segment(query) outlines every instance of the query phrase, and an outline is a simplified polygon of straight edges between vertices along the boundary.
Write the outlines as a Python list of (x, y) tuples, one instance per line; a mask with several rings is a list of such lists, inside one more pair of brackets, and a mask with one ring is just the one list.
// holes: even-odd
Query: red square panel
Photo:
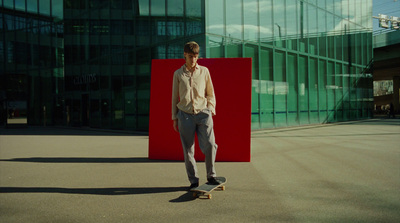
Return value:
[[(251, 152), (251, 143), (250, 139), (251, 133), (251, 83), (252, 79), (251, 68), (251, 58), (215, 58), (211, 59), (199, 59), (198, 64), (205, 66), (209, 69), (214, 87), (216, 99), (216, 115), (213, 116), (216, 141), (218, 147), (216, 161), (225, 161), (250, 162)], [(170, 160), (183, 160), (183, 153), (179, 133), (174, 131), (171, 118), (172, 81), (174, 72), (178, 69), (185, 63), (184, 59), (163, 59), (161, 60), (152, 60), (151, 83), (150, 110), (149, 137), (149, 159)], [(204, 157), (198, 145), (196, 137), (195, 152), (195, 158), (199, 161), (203, 161)]]

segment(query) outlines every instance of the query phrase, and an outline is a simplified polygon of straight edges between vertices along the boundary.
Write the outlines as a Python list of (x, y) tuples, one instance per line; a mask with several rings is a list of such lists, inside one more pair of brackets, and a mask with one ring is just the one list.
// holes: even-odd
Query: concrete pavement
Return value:
[[(148, 136), (117, 132), (108, 132), (46, 127), (29, 127), (25, 129), (0, 129), (0, 222), (212, 222), (400, 222), (400, 119), (374, 119), (373, 120), (257, 131), (252, 132), (252, 159), (251, 163), (217, 162), (217, 174), (227, 177), (226, 191), (214, 191), (212, 200), (194, 199), (187, 191), (187, 182), (183, 163), (147, 160)], [(205, 180), (205, 163), (198, 163), (201, 179)]]

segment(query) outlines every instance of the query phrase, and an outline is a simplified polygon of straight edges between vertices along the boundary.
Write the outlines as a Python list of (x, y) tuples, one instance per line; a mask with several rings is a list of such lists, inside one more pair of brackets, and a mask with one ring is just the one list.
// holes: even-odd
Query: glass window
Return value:
[(319, 0), (317, 1), (318, 3), (318, 7), (324, 9), (326, 9), (326, 4), (325, 0)]
[(310, 63), (309, 70), (309, 110), (310, 108), (309, 120), (311, 124), (315, 123), (319, 123), (318, 114), (318, 66), (318, 62), (316, 58), (310, 58), (309, 63)]
[(245, 57), (251, 57), (252, 59), (252, 107), (251, 126), (254, 130), (254, 128), (259, 128), (260, 119), (259, 112), (259, 88), (260, 90), (259, 81), (259, 76), (258, 72), (259, 70), (258, 49), (258, 45), (246, 44), (245, 47)]
[(183, 44), (179, 42), (175, 42), (169, 45), (168, 44), (167, 57), (168, 59), (172, 59), (183, 58)]
[(39, 13), (42, 14), (49, 16), (50, 16), (50, 0), (40, 0), (39, 3)]
[(345, 19), (349, 19), (349, 1), (343, 1), (341, 2), (342, 6), (342, 15)]
[(151, 16), (165, 16), (165, 0), (160, 0), (158, 1), (151, 1)]
[[(195, 17), (199, 18), (202, 17), (202, 1), (196, 0), (186, 0), (186, 16), (189, 17)], [(211, 8), (212, 7), (219, 7), (220, 2), (219, 1), (221, 0), (216, 0), (218, 1), (213, 0)], [(211, 12), (211, 16), (216, 16), (216, 14), (212, 14)], [(223, 15), (222, 10), (220, 12), (222, 16)], [(218, 8), (217, 10), (219, 10)]]
[(9, 16), (11, 15), (4, 14), (4, 18), (5, 22), (4, 24), (5, 26), (5, 30), (14, 30), (15, 28), (15, 17), (13, 16)]
[(167, 25), (166, 30), (167, 34), (170, 39), (174, 39), (180, 37), (184, 35), (184, 22), (182, 21), (167, 21)]
[(333, 13), (334, 13), (335, 4), (334, 3), (335, 0), (326, 0), (326, 8), (328, 12)]
[(275, 45), (278, 47), (286, 47), (286, 45), (284, 39), (286, 35), (285, 18), (285, 2), (280, 0), (274, 0), (273, 3), (273, 7), (274, 13), (273, 11), (274, 17), (274, 35)]
[[(108, 0), (89, 0), (89, 6), (90, 8), (99, 9), (108, 9), (109, 7), (109, 5), (110, 1)], [(74, 1), (73, 0), (74, 4), (85, 3), (85, 1)], [(76, 7), (80, 8), (79, 7), (83, 8), (83, 4), (79, 6), (77, 4)]]
[(300, 14), (298, 10), (297, 5), (298, 1), (296, 0), (287, 0), (286, 3), (287, 4), (286, 9), (286, 13), (287, 33), (286, 31), (288, 49), (297, 50), (297, 39), (299, 39), (300, 34), (299, 30), (300, 22)]
[(308, 58), (305, 56), (300, 56), (299, 59), (299, 74), (298, 91), (299, 97), (298, 95), (299, 101), (299, 110), (300, 115), (299, 120), (300, 124), (309, 124), (308, 116), (309, 112), (308, 97), (309, 93), (308, 72)]
[(319, 61), (318, 74), (318, 83), (319, 89), (318, 87), (319, 93), (318, 101), (319, 99), (320, 122), (324, 122), (326, 121), (327, 113), (327, 95), (326, 91), (327, 83), (327, 73), (326, 68), (327, 70), (327, 64), (325, 60), (321, 60)]
[(336, 117), (337, 121), (343, 121), (343, 78), (342, 65), (341, 63), (337, 63), (335, 67), (335, 86), (336, 84), (335, 92), (336, 115), (337, 113)]
[(224, 56), (224, 51), (223, 38), (221, 37), (208, 36), (207, 53), (207, 57), (214, 58), (223, 58)]
[(166, 59), (166, 49), (165, 45), (159, 45), (161, 46), (153, 47), (152, 49), (152, 53), (151, 58), (154, 59)]
[(12, 0), (3, 0), (3, 5), (5, 8), (9, 8), (13, 9), (14, 7), (14, 1)]
[(105, 93), (102, 95), (101, 106), (101, 126), (104, 128), (106, 128), (110, 126), (111, 112), (111, 108), (110, 108), (111, 103), (110, 101), (109, 94)]
[(139, 15), (142, 16), (148, 16), (149, 14), (149, 0), (138, 0), (139, 8)]
[(249, 0), (245, 0), (243, 1), (244, 5), (243, 4), (244, 12), (244, 40), (258, 42), (259, 38), (259, 33), (258, 14), (259, 14), (257, 1)]
[(183, 16), (183, 1), (185, 0), (168, 0), (167, 5), (168, 9), (167, 14), (169, 16)]
[(260, 58), (260, 74), (259, 87), (260, 109), (260, 128), (270, 128), (274, 126), (274, 118), (273, 109), (274, 93), (273, 70), (273, 50), (265, 47), (261, 47)]
[(335, 15), (339, 16), (340, 18), (342, 15), (342, 0), (333, 0), (334, 2), (334, 9)]
[(260, 30), (260, 38), (261, 43), (271, 44), (272, 46), (273, 38), (273, 31), (272, 26), (273, 28), (272, 19), (272, 0), (265, 0), (259, 2)]
[(137, 114), (136, 101), (136, 90), (134, 89), (125, 89), (125, 103), (124, 108), (125, 106), (125, 112), (124, 114), (125, 118), (125, 122), (126, 128), (135, 130), (137, 126), (137, 119), (136, 112)]
[(318, 10), (318, 35), (323, 37), (320, 37), (319, 40), (319, 55), (324, 56), (326, 56), (327, 49), (326, 42), (327, 29), (326, 28), (326, 11), (322, 10)]
[(9, 41), (11, 42), (6, 42), (6, 49), (7, 47), (6, 51), (7, 49), (6, 55), (8, 64), (9, 63), (13, 63), (14, 61), (15, 56), (14, 53), (14, 42)]
[(224, 28), (225, 30), (224, 23), (224, 16), (223, 18), (224, 13), (223, 0), (213, 0), (211, 4), (208, 0), (207, 3), (207, 8), (208, 6), (207, 13), (207, 30), (205, 30), (209, 33), (220, 35), (224, 35)]
[(132, 5), (127, 2), (128, 1), (122, 0), (111, 0), (111, 9), (123, 9), (128, 10), (132, 8), (128, 8)]
[(189, 18), (186, 22), (186, 35), (189, 36), (198, 34), (203, 33), (203, 24), (201, 20), (196, 19), (190, 20)]
[(18, 10), (25, 11), (25, 0), (15, 0), (15, 9)]
[(245, 47), (245, 57), (251, 57), (252, 59), (252, 75), (253, 79), (259, 79), (259, 65), (258, 50), (258, 46), (256, 45), (250, 44), (246, 44)]
[(334, 67), (334, 63), (329, 61), (328, 60), (327, 67), (327, 82), (326, 86), (327, 92), (327, 104), (328, 120), (329, 122), (333, 122), (336, 121), (335, 108), (335, 91), (337, 87), (335, 83)]
[(299, 91), (298, 86), (297, 55), (289, 53), (287, 57), (287, 83), (288, 87), (287, 98), (288, 122), (289, 125), (297, 125), (299, 124), (298, 119), (299, 121), (298, 112), (298, 95)]
[(308, 4), (307, 11), (308, 28), (309, 46), (309, 53), (313, 54), (317, 54), (318, 50), (317, 43), (317, 38), (316, 38), (318, 30), (317, 23), (317, 10), (315, 6), (309, 5)]
[(286, 126), (287, 103), (286, 97), (288, 92), (288, 86), (286, 80), (286, 59), (285, 52), (281, 51), (275, 51), (274, 64), (274, 95), (275, 97), (274, 101), (275, 123), (275, 127), (281, 127)]
[(187, 18), (186, 25), (187, 36), (194, 35), (202, 33), (204, 33), (203, 27), (203, 23), (202, 19), (199, 18), (202, 17), (202, 2), (197, 0), (186, 0), (186, 14)]
[(317, 1), (319, 0), (308, 0), (308, 2), (310, 2), (312, 4), (317, 5)]
[(241, 0), (232, 0), (231, 2), (230, 0), (230, 5), (229, 10), (226, 11), (226, 34), (228, 38), (242, 39), (243, 28), (242, 23), (242, 7)]
[(62, 20), (63, 18), (63, 1), (59, 0), (52, 0), (52, 16), (57, 18), (58, 19)]
[(150, 25), (149, 21), (146, 17), (142, 17), (144, 18), (136, 19), (136, 44), (138, 47), (145, 46), (149, 45), (150, 43), (150, 37), (149, 39), (150, 33)]
[(231, 58), (242, 57), (242, 43), (238, 41), (231, 40), (226, 43), (226, 50), (227, 54), (226, 56), (227, 58)]
[(327, 37), (327, 42), (328, 46), (327, 47), (328, 53), (328, 57), (334, 59), (335, 57), (335, 49), (334, 45), (335, 41), (335, 37), (334, 36), (331, 36)]

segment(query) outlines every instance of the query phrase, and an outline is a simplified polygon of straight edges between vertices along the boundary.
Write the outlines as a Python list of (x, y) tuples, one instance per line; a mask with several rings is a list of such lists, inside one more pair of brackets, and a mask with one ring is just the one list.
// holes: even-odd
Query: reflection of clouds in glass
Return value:
[[(272, 30), (268, 28), (264, 27), (260, 27), (255, 25), (245, 25), (243, 26), (239, 24), (232, 24), (226, 26), (226, 30), (227, 36), (237, 36), (241, 34), (243, 29), (246, 31), (245, 34), (253, 33), (254, 35), (253, 36), (260, 31), (261, 36), (269, 36), (272, 34)], [(221, 33), (221, 30), (225, 29), (223, 24), (215, 24), (217, 25), (212, 25), (208, 27), (208, 31), (211, 33)], [(252, 39), (255, 37), (251, 38)]]
[[(351, 32), (368, 31), (372, 31), (372, 24), (369, 24), (368, 27), (360, 26), (358, 23), (356, 26), (355, 20), (357, 19), (353, 18), (349, 20), (343, 19), (338, 22), (333, 29), (328, 31), (327, 34), (328, 36), (335, 35), (343, 35), (344, 32), (348, 32), (353, 33)], [(369, 20), (370, 19), (366, 17), (362, 18), (365, 20)]]
[[(249, 12), (256, 13), (260, 12), (261, 13), (270, 12), (272, 6), (270, 1), (260, 1), (259, 3), (256, 1), (247, 1), (243, 3), (245, 9)], [(284, 9), (285, 9), (284, 5), (280, 4), (278, 5), (274, 5), (273, 9), (274, 13), (283, 13)], [(295, 7), (295, 4), (294, 6), (288, 5), (288, 7)]]
[[(207, 27), (209, 33), (219, 34), (223, 34), (225, 29), (227, 36), (241, 38), (243, 34), (245, 40), (253, 40), (258, 39), (258, 31), (260, 34), (260, 38), (262, 39), (271, 37), (275, 28), (275, 37), (279, 36), (279, 24), (282, 35), (282, 39), (293, 39), (300, 38), (300, 9), (299, 4), (287, 4), (286, 9), (284, 4), (275, 4), (273, 9), (269, 1), (244, 1), (244, 7), (245, 13), (244, 22), (248, 21), (249, 23), (253, 20), (245, 15), (250, 15), (257, 16), (257, 13), (271, 13), (271, 9), (275, 16), (275, 24), (270, 24), (267, 26), (257, 26), (257, 24), (247, 24), (242, 25), (237, 21), (233, 24), (226, 24), (226, 30), (220, 19), (217, 24), (211, 25)], [(372, 9), (372, 4), (367, 4), (361, 0), (338, 0), (328, 2), (325, 8), (331, 12), (340, 12), (342, 13), (334, 13), (343, 17), (339, 19), (334, 19), (334, 14), (327, 13), (326, 21), (329, 23), (325, 29), (321, 29), (316, 21), (318, 21), (317, 15), (323, 15), (326, 13), (319, 13), (322, 9), (311, 5), (304, 9), (305, 22), (311, 18), (315, 18), (313, 25), (309, 23), (305, 23), (303, 37), (313, 37), (327, 35), (342, 35), (346, 32), (354, 33), (355, 32), (368, 32), (372, 30), (372, 20), (369, 13)], [(286, 17), (277, 15), (284, 15), (284, 10), (286, 10)], [(356, 8), (357, 5), (363, 8)], [(229, 19), (227, 23), (233, 20)], [(351, 2), (351, 7), (348, 6)], [(344, 30), (346, 26), (347, 31)]]

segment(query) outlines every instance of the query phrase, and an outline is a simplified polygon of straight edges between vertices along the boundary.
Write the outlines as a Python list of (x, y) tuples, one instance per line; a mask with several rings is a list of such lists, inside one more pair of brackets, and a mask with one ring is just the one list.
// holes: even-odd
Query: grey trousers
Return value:
[(179, 110), (177, 115), (178, 119), (178, 126), (183, 149), (184, 155), (185, 164), (188, 177), (190, 183), (198, 183), (199, 181), (196, 162), (194, 156), (195, 134), (197, 134), (198, 139), (200, 148), (202, 152), (205, 156), (205, 161), (207, 176), (207, 178), (214, 177), (216, 176), (215, 165), (215, 161), (217, 149), (217, 144), (215, 143), (215, 139), (213, 127), (213, 121), (211, 112), (207, 109), (204, 109), (203, 111), (197, 114), (189, 114)]

